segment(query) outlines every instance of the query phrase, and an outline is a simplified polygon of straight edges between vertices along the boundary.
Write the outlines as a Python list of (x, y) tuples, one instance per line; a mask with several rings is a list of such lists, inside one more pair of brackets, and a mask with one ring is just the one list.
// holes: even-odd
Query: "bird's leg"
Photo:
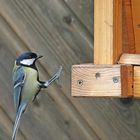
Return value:
[(60, 75), (62, 71), (62, 66), (60, 66), (59, 70), (48, 80), (44, 82), (41, 84), (41, 88), (46, 88), (53, 82), (58, 79), (59, 79)]

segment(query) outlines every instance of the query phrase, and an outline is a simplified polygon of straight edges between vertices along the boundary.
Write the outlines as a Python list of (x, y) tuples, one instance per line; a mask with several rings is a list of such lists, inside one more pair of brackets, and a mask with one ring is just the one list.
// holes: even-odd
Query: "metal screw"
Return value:
[(101, 75), (98, 71), (95, 75), (96, 79), (98, 79)]
[(113, 77), (113, 81), (114, 83), (118, 83), (119, 82), (119, 78), (117, 77)]
[(83, 79), (82, 81), (81, 79), (77, 81), (78, 86), (82, 86), (83, 84)]

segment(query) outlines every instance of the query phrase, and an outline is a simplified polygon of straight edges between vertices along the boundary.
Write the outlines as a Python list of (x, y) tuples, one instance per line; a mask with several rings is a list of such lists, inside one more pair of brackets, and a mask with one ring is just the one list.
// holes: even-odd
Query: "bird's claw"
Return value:
[(61, 65), (55, 75), (57, 80), (58, 79), (59, 79), (60, 76), (63, 69), (63, 67)]

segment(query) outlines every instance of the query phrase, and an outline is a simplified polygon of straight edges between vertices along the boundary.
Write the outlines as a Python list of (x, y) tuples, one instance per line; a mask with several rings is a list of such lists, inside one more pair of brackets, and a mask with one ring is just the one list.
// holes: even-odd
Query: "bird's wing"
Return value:
[(19, 66), (21, 67), (17, 67), (14, 71), (13, 73), (13, 77), (14, 91), (14, 101), (16, 109), (17, 112), (20, 105), (21, 99), (21, 95), (22, 89), (24, 85), (26, 75), (24, 71), (22, 66)]

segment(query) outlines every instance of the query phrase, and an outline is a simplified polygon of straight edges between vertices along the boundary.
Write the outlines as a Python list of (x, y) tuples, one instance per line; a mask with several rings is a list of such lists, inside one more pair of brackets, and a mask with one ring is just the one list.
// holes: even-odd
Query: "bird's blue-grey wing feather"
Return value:
[(25, 78), (25, 73), (22, 66), (20, 67), (18, 67), (14, 72), (13, 77), (14, 91), (14, 101), (16, 109), (17, 112), (20, 105), (21, 97), (22, 89), (24, 84)]

